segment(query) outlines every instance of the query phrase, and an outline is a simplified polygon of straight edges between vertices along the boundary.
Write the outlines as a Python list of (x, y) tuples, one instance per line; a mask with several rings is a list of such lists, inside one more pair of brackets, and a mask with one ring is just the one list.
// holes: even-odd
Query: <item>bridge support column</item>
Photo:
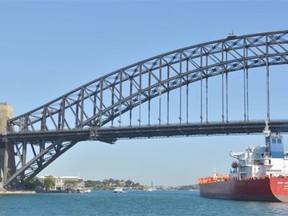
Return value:
[(3, 186), (6, 181), (9, 177), (11, 175), (14, 173), (15, 173), (16, 169), (14, 155), (14, 149), (12, 145), (10, 144), (6, 138), (3, 138), (0, 143), (1, 143), (0, 146), (0, 191), (3, 190)]
[(5, 178), (4, 177), (4, 164), (5, 162), (4, 163), (5, 158), (4, 160), (5, 156), (5, 143), (4, 145), (5, 140), (1, 140), (0, 151), (0, 191), (4, 190), (3, 189), (3, 183)]
[(0, 191), (3, 190), (3, 185), (8, 178), (9, 172), (15, 170), (14, 154), (14, 150), (13, 146), (9, 145), (9, 143), (6, 137), (5, 136), (7, 133), (7, 121), (8, 119), (13, 117), (13, 115), (12, 106), (6, 103), (0, 103), (0, 134), (4, 135), (2, 139), (1, 141), (0, 139)]
[(7, 179), (8, 175), (8, 161), (9, 157), (8, 152), (8, 142), (6, 139), (4, 142), (4, 146), (2, 147), (5, 147), (0, 149), (1, 154), (0, 161), (1, 174), (2, 174), (1, 178), (4, 183)]

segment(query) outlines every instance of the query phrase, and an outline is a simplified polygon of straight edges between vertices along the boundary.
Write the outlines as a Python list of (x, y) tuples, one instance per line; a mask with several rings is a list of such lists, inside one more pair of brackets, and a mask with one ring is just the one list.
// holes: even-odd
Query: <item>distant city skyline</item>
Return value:
[[(0, 38), (0, 68), (1, 72), (0, 101), (12, 104), (15, 116), (22, 114), (46, 103), (92, 80), (123, 67), (156, 55), (183, 47), (227, 37), (230, 32), (241, 35), (252, 33), (287, 29), (288, 15), (286, 11), (288, 3), (283, 1), (240, 1), (95, 1), (85, 1), (61, 2), (49, 1), (0, 1), (0, 27), (2, 31)], [(214, 167), (221, 172), (229, 172), (232, 160), (229, 156), (230, 151), (241, 151), (249, 145), (263, 144), (263, 137), (258, 135), (247, 136), (220, 136), (121, 140), (112, 145), (95, 141), (80, 142), (41, 172), (40, 176), (52, 174), (58, 176), (79, 176), (87, 180), (101, 180), (109, 178), (131, 180), (149, 186), (152, 180), (155, 186), (160, 185), (167, 185), (171, 186), (195, 184), (198, 177), (211, 175)], [(282, 81), (288, 78), (283, 72)], [(280, 66), (278, 70), (287, 70), (287, 68)], [(284, 100), (282, 107), (288, 106)], [(286, 145), (288, 139), (283, 139)]]

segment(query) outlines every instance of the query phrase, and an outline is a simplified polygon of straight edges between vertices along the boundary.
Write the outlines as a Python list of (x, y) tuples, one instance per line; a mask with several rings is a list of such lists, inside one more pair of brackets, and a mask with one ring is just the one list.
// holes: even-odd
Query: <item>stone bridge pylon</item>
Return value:
[[(0, 190), (3, 190), (3, 182), (5, 182), (8, 175), (9, 171), (14, 171), (15, 173), (16, 168), (14, 158), (14, 152), (13, 145), (9, 145), (7, 140), (2, 140), (2, 142), (0, 142)], [(0, 103), (0, 134), (6, 134), (7, 132), (7, 119), (11, 119), (13, 116), (13, 110), (12, 106), (7, 103), (1, 102)]]

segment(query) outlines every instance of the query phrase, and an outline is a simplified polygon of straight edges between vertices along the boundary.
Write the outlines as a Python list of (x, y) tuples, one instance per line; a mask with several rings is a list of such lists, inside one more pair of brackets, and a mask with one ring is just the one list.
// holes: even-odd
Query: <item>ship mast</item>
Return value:
[(263, 131), (263, 132), (266, 138), (267, 137), (271, 135), (271, 132), (269, 128), (269, 122), (267, 119), (265, 122), (265, 127)]

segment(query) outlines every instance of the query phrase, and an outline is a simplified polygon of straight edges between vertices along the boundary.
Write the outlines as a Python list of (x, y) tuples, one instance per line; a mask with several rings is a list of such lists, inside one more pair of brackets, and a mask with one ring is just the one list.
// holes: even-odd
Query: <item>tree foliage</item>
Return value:
[(79, 181), (70, 179), (68, 179), (64, 181), (64, 185), (67, 187), (72, 188), (76, 187), (79, 183)]
[(55, 187), (55, 178), (52, 176), (48, 176), (44, 178), (44, 187), (47, 189), (51, 189), (49, 188)]
[(40, 188), (42, 189), (44, 187), (43, 182), (42, 182), (37, 178), (33, 178), (33, 179), (29, 181), (29, 182), (25, 184), (25, 189), (28, 190), (35, 190)]
[(110, 178), (111, 179), (105, 179), (102, 181), (96, 180), (98, 181), (90, 180), (85, 181), (85, 187), (93, 188), (98, 189), (112, 189), (116, 187), (127, 187), (138, 190), (141, 190), (145, 187), (138, 183), (134, 183), (133, 181), (129, 180), (122, 180)]

